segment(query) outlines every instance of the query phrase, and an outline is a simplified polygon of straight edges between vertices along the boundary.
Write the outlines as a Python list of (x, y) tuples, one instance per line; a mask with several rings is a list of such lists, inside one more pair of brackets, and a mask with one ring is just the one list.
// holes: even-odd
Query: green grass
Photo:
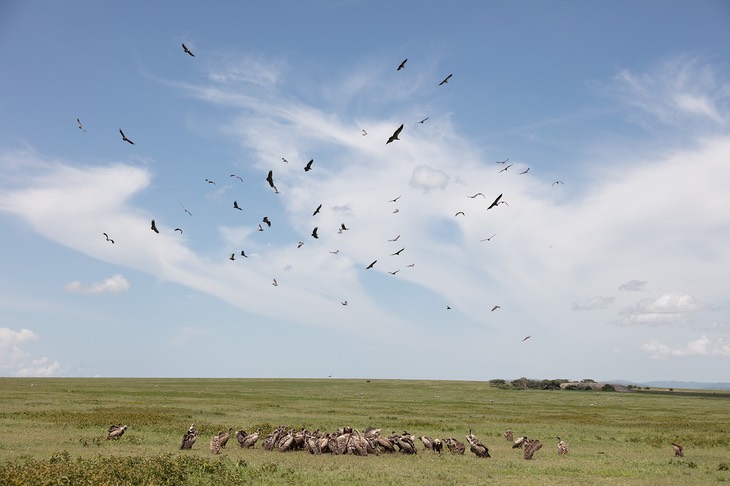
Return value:
[[(0, 484), (377, 484), (591, 484), (712, 484), (730, 480), (728, 452), (730, 445), (730, 392), (641, 390), (633, 393), (578, 391), (501, 390), (482, 382), (375, 380), (165, 379), (0, 379)], [(466, 456), (436, 455), (419, 447), (418, 455), (342, 456), (314, 456), (302, 451), (286, 453), (264, 451), (261, 439), (254, 450), (240, 450), (234, 437), (222, 454), (212, 457), (207, 446), (211, 436), (227, 427), (270, 430), (279, 425), (328, 431), (347, 425), (362, 429), (374, 425), (386, 432), (407, 430), (415, 435), (454, 436), (463, 442), (470, 427), (490, 449), (491, 459), (478, 459), (467, 450)], [(532, 461), (525, 461), (501, 435), (508, 428), (518, 435), (541, 439), (545, 444)], [(192, 451), (178, 451), (183, 434), (192, 421), (201, 433)], [(104, 441), (108, 425), (121, 422), (130, 427), (119, 441)], [(562, 436), (571, 447), (568, 456), (556, 455), (556, 435)], [(670, 442), (679, 441), (685, 446), (685, 458), (674, 458)]]

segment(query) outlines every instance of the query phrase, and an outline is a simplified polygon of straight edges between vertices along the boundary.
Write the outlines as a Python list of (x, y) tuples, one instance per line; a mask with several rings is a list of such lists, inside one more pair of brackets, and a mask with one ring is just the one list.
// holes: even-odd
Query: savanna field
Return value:
[[(71, 484), (87, 485), (117, 484), (501, 484), (584, 484), (693, 485), (730, 481), (730, 392), (644, 389), (630, 392), (500, 389), (487, 382), (312, 379), (112, 379), (0, 378), (0, 485)], [(385, 436), (406, 430), (415, 436), (454, 437), (467, 444), (464, 456), (430, 452), (416, 439), (417, 454), (313, 455), (303, 450), (286, 452), (263, 450), (263, 437), (278, 426), (329, 432), (348, 426), (362, 431), (369, 427), (381, 427)], [(219, 455), (210, 454), (209, 438), (230, 427), (252, 432), (261, 427), (262, 436), (253, 449), (241, 449), (233, 436)], [(502, 436), (508, 428), (517, 436), (539, 439), (544, 445), (529, 461)], [(470, 452), (466, 437), (470, 429), (489, 449), (491, 458), (479, 458)], [(200, 434), (192, 450), (179, 450), (183, 436), (193, 422)], [(130, 426), (119, 440), (105, 440), (109, 425), (121, 423)], [(557, 435), (569, 444), (568, 455), (557, 455)], [(674, 456), (672, 441), (684, 445), (685, 457)]]

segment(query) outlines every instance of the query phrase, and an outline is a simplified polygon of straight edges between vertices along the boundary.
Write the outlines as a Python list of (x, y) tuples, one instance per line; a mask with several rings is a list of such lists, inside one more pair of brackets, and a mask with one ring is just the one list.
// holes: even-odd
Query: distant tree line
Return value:
[[(586, 384), (597, 383), (594, 379), (584, 379), (579, 382), (575, 382), (567, 379), (545, 379), (539, 380), (522, 377), (515, 380), (509, 381), (501, 379), (495, 379), (489, 380), (490, 385), (495, 388), (513, 390), (533, 389), (542, 390), (558, 390), (562, 389), (569, 390), (595, 390)], [(601, 391), (616, 391), (613, 385), (606, 384), (601, 387)], [(564, 383), (570, 383), (566, 387), (560, 387)]]

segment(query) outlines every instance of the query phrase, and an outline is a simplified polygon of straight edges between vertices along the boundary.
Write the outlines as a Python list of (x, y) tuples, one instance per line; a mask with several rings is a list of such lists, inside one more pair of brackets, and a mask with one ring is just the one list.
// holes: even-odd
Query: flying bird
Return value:
[(211, 184), (215, 185), (217, 184), (213, 181), (206, 178), (205, 181), (206, 182), (209, 184)]
[(502, 194), (501, 193), (487, 209), (488, 210), (498, 205), (500, 200), (502, 196)]
[(263, 228), (261, 224), (258, 224), (258, 231), (262, 232), (263, 230)]
[(238, 179), (242, 182), (243, 182), (243, 179), (239, 176), (235, 174), (231, 174), (230, 177), (234, 177)]
[(552, 185), (559, 184), (564, 184), (564, 182), (560, 180), (556, 180), (558, 181), (554, 181), (552, 184)]
[(304, 170), (306, 172), (311, 171), (312, 169), (313, 159), (309, 159), (311, 160), (305, 165)]
[(374, 260), (373, 262), (366, 267), (366, 269), (370, 269), (373, 268), (373, 267), (377, 261), (378, 260)]
[(446, 308), (447, 310), (451, 310), (451, 307), (447, 305)]
[(397, 239), (399, 239), (401, 235), (399, 234), (398, 236), (392, 239), (389, 239), (388, 242), (395, 242), (399, 240)]
[(304, 245), (304, 242), (300, 241), (299, 241), (297, 245), (297, 248), (302, 248), (300, 247)]
[(393, 199), (388, 201), (388, 202), (392, 202), (394, 203), (402, 197), (400, 196), (397, 197)]
[(399, 269), (396, 270), (391, 272), (392, 271), (388, 271), (388, 273), (392, 275), (396, 275), (399, 271)]
[(242, 210), (238, 204), (236, 200), (234, 200), (233, 205), (234, 209)]
[(315, 227), (312, 232), (311, 235), (313, 238), (318, 239), (318, 227)]
[(269, 170), (268, 174), (266, 179), (270, 186), (271, 187), (278, 193), (278, 191), (275, 185), (274, 186), (273, 174), (273, 170)]
[(496, 310), (497, 309), (502, 308), (498, 305), (494, 305), (492, 309), (491, 310), (492, 312)]
[(402, 123), (389, 138), (387, 142), (386, 141), (386, 145), (394, 141), (395, 140), (400, 140), (399, 136), (404, 126)]
[(448, 83), (448, 82), (452, 76), (452, 74), (449, 74), (444, 80), (439, 83), (439, 86)]
[(267, 216), (264, 216), (262, 220), (268, 227), (271, 227), (271, 222)]
[(134, 145), (134, 142), (127, 138), (123, 131), (120, 128), (119, 131), (122, 137), (122, 140), (130, 144)]
[(159, 231), (156, 226), (155, 220), (153, 218), (151, 221), (151, 230), (155, 232), (155, 233), (159, 233)]
[(408, 59), (406, 58), (400, 63), (396, 71), (399, 71), (404, 68), (406, 63)]
[(196, 57), (194, 55), (187, 47), (184, 43), (182, 43), (182, 47), (185, 53), (186, 53), (192, 57)]
[(428, 116), (426, 117), (418, 122), (418, 123), (423, 124), (430, 118)]
[(506, 164), (509, 159), (509, 157), (503, 161), (496, 161), (496, 163), (501, 164)]
[(345, 301), (341, 301), (341, 303), (343, 306), (347, 306), (348, 304), (347, 300), (343, 300)]
[(230, 257), (228, 258), (232, 261), (235, 261), (235, 253), (232, 253)]
[(77, 122), (79, 129), (85, 132), (87, 132), (86, 131), (81, 122), (79, 118), (77, 118)]
[(114, 240), (109, 237), (107, 233), (103, 233), (104, 237), (105, 235), (106, 241), (113, 243), (111, 244), (114, 244)]
[(487, 238), (479, 240), (483, 242), (484, 241), (489, 241), (495, 236), (497, 235), (495, 234), (493, 234), (493, 235)]
[(246, 255), (244, 250), (243, 249), (240, 253), (240, 255), (246, 258), (248, 258), (248, 255)]
[(367, 131), (364, 129), (362, 129), (362, 136), (366, 136), (367, 135)]
[(499, 173), (504, 172), (502, 171), (507, 171), (510, 167), (514, 165), (515, 164), (509, 164), (498, 172)]
[(415, 263), (410, 264), (406, 265), (406, 267), (410, 267), (411, 268), (415, 266)]
[(286, 158), (282, 157), (282, 161), (285, 163), (288, 163), (288, 160)]
[(313, 216), (317, 215), (320, 211), (322, 207), (322, 204), (319, 204), (317, 208), (315, 210), (312, 215)]
[(336, 255), (339, 253), (339, 249), (333, 251), (329, 251), (329, 253)]
[(519, 175), (521, 175), (525, 174), (529, 172), (530, 168), (528, 167), (527, 169), (519, 173)]
[(462, 211), (458, 211), (460, 212), (455, 213), (455, 217), (456, 216), (460, 215), (465, 216), (465, 213)]
[(179, 228), (175, 228), (174, 231), (178, 231), (182, 234), (183, 234), (183, 230), (182, 229), (178, 227)]
[(479, 192), (477, 193), (472, 196), (466, 196), (469, 198), (473, 198), (471, 199), (475, 198), (480, 195), (484, 198), (485, 198), (485, 195), (483, 193)]
[(391, 254), (391, 256), (396, 256), (400, 255), (401, 252), (404, 251), (405, 247), (402, 248), (396, 252)]
[(274, 277), (272, 284), (274, 286), (278, 286), (278, 283), (276, 279)]
[(192, 215), (189, 210), (187, 210), (180, 202), (180, 206), (184, 209), (185, 212), (191, 216), (192, 216)]
[(346, 224), (342, 223), (340, 229), (342, 231), (346, 231), (349, 229), (344, 225)]
[(392, 213), (394, 214), (399, 213), (399, 209), (397, 207)]
[(522, 339), (522, 343), (523, 342), (530, 338), (532, 336), (530, 335), (526, 336), (526, 337)]

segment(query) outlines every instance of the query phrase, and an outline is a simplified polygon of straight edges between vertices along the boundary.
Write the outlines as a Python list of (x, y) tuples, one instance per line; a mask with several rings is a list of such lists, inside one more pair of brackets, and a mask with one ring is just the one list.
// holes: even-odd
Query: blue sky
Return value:
[[(332, 377), (453, 379), (532, 378), (729, 381), (730, 357), (730, 53), (730, 5), (726, 2), (396, 2), (332, 1), (304, 2), (222, 2), (213, 6), (190, 2), (3, 2), (0, 6), (0, 242), (0, 374), (4, 376)], [(400, 140), (384, 143), (402, 123)], [(271, 169), (278, 194), (265, 180)], [(505, 203), (486, 209), (501, 194)], [(122, 141), (120, 128), (135, 145)]]

